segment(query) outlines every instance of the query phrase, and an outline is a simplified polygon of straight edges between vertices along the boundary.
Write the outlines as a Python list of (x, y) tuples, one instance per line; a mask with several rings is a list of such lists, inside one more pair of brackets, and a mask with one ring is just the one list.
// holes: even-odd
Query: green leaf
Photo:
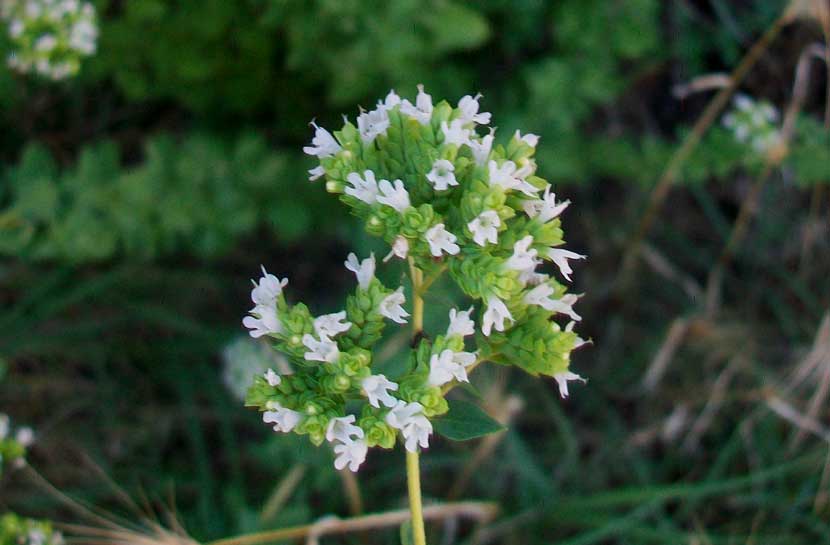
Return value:
[(480, 437), (501, 431), (506, 429), (476, 405), (465, 401), (449, 400), (449, 410), (447, 414), (432, 421), (434, 429), (438, 434), (455, 441), (464, 441)]

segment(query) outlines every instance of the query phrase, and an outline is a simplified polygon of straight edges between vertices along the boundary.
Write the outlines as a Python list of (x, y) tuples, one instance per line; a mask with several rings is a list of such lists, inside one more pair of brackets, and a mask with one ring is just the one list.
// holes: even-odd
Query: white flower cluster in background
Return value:
[(239, 336), (227, 344), (222, 350), (221, 357), (223, 365), (222, 378), (225, 385), (234, 397), (240, 400), (244, 400), (248, 390), (254, 382), (255, 377), (262, 375), (272, 367), (279, 369), (283, 372), (290, 370), (290, 366), (285, 356), (271, 349), (265, 344), (246, 336)]
[(778, 127), (779, 114), (776, 108), (769, 102), (762, 100), (756, 101), (745, 95), (737, 95), (734, 100), (734, 109), (723, 118), (723, 125), (732, 131), (736, 139), (742, 143), (749, 144), (754, 151), (764, 154), (777, 145), (780, 141), (780, 131)]
[(15, 430), (12, 429), (11, 421), (8, 415), (0, 413), (0, 475), (1, 477), (7, 464), (14, 468), (21, 467), (25, 464), (25, 457), (27, 449), (34, 443), (35, 435), (32, 429), (25, 426), (19, 427)]
[(83, 58), (94, 54), (97, 47), (98, 31), (95, 9), (91, 3), (80, 0), (0, 0), (0, 14), (6, 26), (7, 33), (12, 44), (12, 50), (7, 59), (8, 67), (22, 73), (34, 73), (53, 80), (62, 80), (77, 74)]

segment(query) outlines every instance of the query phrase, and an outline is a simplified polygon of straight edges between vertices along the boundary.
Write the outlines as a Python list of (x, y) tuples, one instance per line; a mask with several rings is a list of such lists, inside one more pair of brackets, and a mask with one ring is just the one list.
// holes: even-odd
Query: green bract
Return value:
[[(456, 383), (468, 381), (468, 371), (485, 360), (518, 366), (531, 374), (555, 377), (563, 397), (568, 395), (568, 381), (582, 378), (569, 370), (570, 352), (585, 343), (572, 329), (579, 317), (573, 307), (579, 297), (567, 293), (565, 285), (538, 269), (546, 260), (554, 263), (563, 279), (570, 281), (570, 260), (585, 257), (565, 249), (559, 216), (570, 203), (557, 201), (549, 183), (537, 176), (534, 155), (538, 136), (516, 132), (507, 142), (495, 144), (495, 129), (478, 135), (477, 126), (490, 124), (491, 113), (479, 112), (479, 96), (464, 96), (455, 108), (445, 101), (435, 104), (421, 86), (414, 104), (391, 91), (371, 112), (361, 112), (354, 124), (348, 121), (333, 135), (317, 125), (312, 143), (303, 150), (319, 159), (319, 165), (309, 171), (312, 181), (323, 177), (327, 191), (334, 193), (362, 220), (368, 233), (383, 238), (391, 248), (384, 262), (394, 258), (408, 260), (414, 300), (411, 312), (404, 309), (403, 287), (387, 287), (375, 277), (375, 256), (360, 260), (352, 253), (344, 265), (357, 276), (358, 285), (341, 312), (315, 317), (304, 304), (289, 305), (282, 290), (288, 282), (264, 271), (251, 296), (255, 306), (243, 322), (253, 337), (269, 336), (275, 348), (289, 356), (296, 372), (282, 376), (271, 370), (256, 379), (246, 403), (263, 411), (263, 419), (278, 431), (306, 434), (315, 445), (327, 440), (335, 445), (335, 467), (356, 470), (365, 458), (368, 447), (392, 448), (399, 436), (409, 451), (427, 447), (435, 418), (441, 432), (449, 438), (470, 438), (501, 429), (484, 414), (466, 407), (453, 413), (445, 395)], [(474, 310), (450, 309), (448, 331), (420, 336), (423, 313), (422, 292), (446, 271), (462, 292), (478, 303), (478, 329), (471, 316)], [(402, 376), (386, 377), (373, 371), (373, 352), (388, 320), (402, 325), (412, 317), (416, 342)]]

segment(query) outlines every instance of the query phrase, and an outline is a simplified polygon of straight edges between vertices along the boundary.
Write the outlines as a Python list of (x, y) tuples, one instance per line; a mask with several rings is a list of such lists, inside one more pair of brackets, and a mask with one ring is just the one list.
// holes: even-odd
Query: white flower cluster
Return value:
[(95, 9), (90, 2), (79, 0), (0, 0), (0, 15), (6, 23), (8, 35), (14, 47), (7, 60), (9, 67), (23, 73), (35, 73), (53, 80), (60, 80), (75, 75), (80, 68), (81, 59), (96, 53), (98, 34)]
[(0, 413), (0, 474), (2, 474), (2, 470), (4, 463), (9, 462), (15, 467), (22, 467), (25, 463), (24, 453), (34, 443), (35, 437), (34, 431), (29, 427), (23, 426), (18, 428), (13, 432), (10, 419), (8, 415)]
[(777, 145), (780, 141), (780, 131), (777, 126), (779, 115), (777, 109), (767, 101), (756, 101), (748, 96), (740, 94), (734, 98), (734, 110), (723, 117), (723, 125), (731, 130), (739, 142), (749, 144), (754, 151), (764, 154)]

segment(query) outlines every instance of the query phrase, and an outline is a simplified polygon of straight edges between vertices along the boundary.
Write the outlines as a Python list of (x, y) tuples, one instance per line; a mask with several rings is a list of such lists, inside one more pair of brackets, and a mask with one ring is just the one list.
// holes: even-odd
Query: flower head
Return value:
[(489, 336), (493, 327), (498, 331), (505, 331), (505, 320), (512, 323), (514, 320), (511, 313), (502, 300), (495, 296), (490, 296), (487, 301), (487, 308), (482, 318), (482, 331), (484, 335)]
[(399, 385), (387, 379), (385, 375), (380, 374), (378, 375), (371, 375), (363, 380), (361, 383), (362, 390), (368, 399), (370, 405), (378, 409), (382, 403), (385, 407), (393, 407), (397, 404), (397, 400), (388, 391), (398, 391)]
[(368, 446), (366, 440), (361, 438), (352, 441), (344, 442), (335, 445), (333, 449), (336, 455), (334, 465), (337, 470), (341, 470), (348, 466), (349, 470), (353, 472), (357, 471), (366, 458), (368, 450)]
[(460, 251), (460, 247), (456, 243), (457, 237), (446, 230), (443, 223), (438, 223), (425, 232), (425, 237), (429, 246), (431, 255), (435, 257), (440, 257), (444, 253), (455, 255)]
[(301, 414), (296, 411), (282, 407), (279, 403), (274, 402), (270, 402), (269, 409), (263, 413), (263, 423), (274, 424), (273, 430), (279, 432), (291, 432), (301, 419)]
[(352, 324), (346, 320), (346, 312), (342, 311), (335, 313), (323, 315), (316, 317), (313, 324), (315, 331), (319, 336), (333, 337), (341, 333), (345, 333), (351, 328)]
[(386, 422), (394, 428), (400, 430), (405, 440), (405, 448), (412, 452), (416, 452), (419, 445), (423, 448), (428, 448), (428, 441), (432, 431), (432, 426), (428, 419), (423, 415), (423, 406), (418, 402), (408, 403), (400, 401), (390, 410), (386, 417)]
[(474, 308), (470, 307), (467, 311), (459, 311), (453, 307), (449, 312), (450, 323), (447, 330), (446, 335), (448, 337), (458, 336), (463, 337), (475, 334), (475, 325), (470, 316)]
[(407, 100), (403, 100), (401, 103), (400, 111), (410, 117), (414, 118), (422, 125), (426, 125), (430, 123), (433, 110), (432, 97), (424, 91), (424, 85), (417, 85), (418, 91), (415, 105), (413, 105)]
[(431, 182), (436, 191), (440, 191), (447, 190), (451, 186), (457, 186), (458, 184), (454, 174), (455, 169), (453, 163), (445, 159), (439, 159), (434, 162), (431, 170), (426, 176), (427, 180)]
[(405, 297), (402, 286), (384, 298), (381, 302), (378, 310), (381, 315), (397, 323), (402, 324), (408, 323), (405, 318), (410, 315), (402, 306), (405, 301)]
[(261, 267), (263, 275), (257, 283), (253, 281), (254, 287), (251, 293), (251, 299), (257, 305), (270, 305), (274, 304), (278, 296), (282, 293), (282, 289), (287, 285), (288, 279), (279, 280), (276, 276), (268, 273), (262, 265)]
[(357, 119), (358, 130), (362, 139), (365, 144), (370, 144), (380, 135), (385, 135), (390, 124), (387, 109), (380, 107), (369, 112), (362, 112)]
[(370, 170), (365, 170), (362, 178), (357, 172), (348, 173), (347, 178), (347, 182), (352, 185), (344, 187), (344, 193), (357, 199), (369, 205), (373, 204), (377, 201), (379, 190), (378, 185), (374, 173)]
[(268, 385), (274, 387), (280, 385), (281, 381), (281, 377), (272, 369), (269, 368), (264, 374), (264, 377)]
[(364, 438), (364, 431), (358, 426), (353, 425), (356, 419), (355, 415), (348, 415), (343, 417), (336, 417), (329, 420), (326, 431), (326, 440), (330, 442), (339, 441), (344, 442), (349, 442), (356, 438)]
[(339, 350), (337, 344), (325, 335), (320, 335), (319, 340), (310, 334), (305, 334), (302, 338), (302, 343), (309, 350), (304, 354), (304, 358), (309, 361), (316, 361), (332, 363), (337, 361), (339, 357)]
[(469, 143), (472, 130), (464, 128), (464, 122), (460, 119), (454, 119), (448, 125), (446, 121), (441, 121), (441, 128), (444, 138), (444, 143), (448, 145), (453, 144), (457, 146), (465, 145)]
[(283, 328), (277, 314), (276, 305), (258, 305), (248, 312), (252, 315), (243, 318), (243, 325), (250, 330), (249, 334), (254, 338), (258, 338), (265, 335), (278, 334), (282, 332)]
[(498, 229), (502, 224), (498, 213), (492, 210), (485, 210), (466, 225), (473, 235), (473, 239), (479, 246), (484, 246), (488, 243), (495, 244), (498, 240)]
[(478, 166), (482, 166), (486, 164), (491, 152), (494, 139), (494, 129), (491, 129), (490, 133), (478, 139), (472, 137), (467, 144), (471, 149), (475, 162)]
[(397, 179), (392, 183), (387, 180), (380, 180), (379, 185), (380, 194), (377, 198), (377, 202), (390, 206), (401, 213), (410, 207), (410, 202), (409, 195), (403, 184), (402, 180)]
[(527, 235), (514, 244), (514, 251), (510, 258), (506, 261), (506, 267), (512, 270), (521, 272), (533, 270), (539, 262), (537, 258), (538, 251), (530, 247), (533, 242), (533, 236)]
[(458, 107), (460, 111), (460, 119), (466, 124), (473, 123), (486, 125), (489, 124), (491, 118), (491, 114), (486, 112), (479, 113), (479, 108), (480, 106), (478, 101), (481, 96), (482, 95), (478, 94), (476, 96), (466, 95), (459, 100)]
[(359, 286), (361, 290), (367, 290), (374, 276), (376, 264), (374, 254), (369, 254), (371, 256), (359, 262), (357, 257), (354, 253), (350, 253), (347, 257), (345, 264), (346, 269), (355, 273)]
[(304, 147), (303, 150), (308, 155), (316, 156), (321, 159), (333, 156), (341, 150), (341, 147), (335, 139), (329, 132), (312, 121), (311, 124), (315, 130), (315, 134), (312, 140), (312, 145)]

